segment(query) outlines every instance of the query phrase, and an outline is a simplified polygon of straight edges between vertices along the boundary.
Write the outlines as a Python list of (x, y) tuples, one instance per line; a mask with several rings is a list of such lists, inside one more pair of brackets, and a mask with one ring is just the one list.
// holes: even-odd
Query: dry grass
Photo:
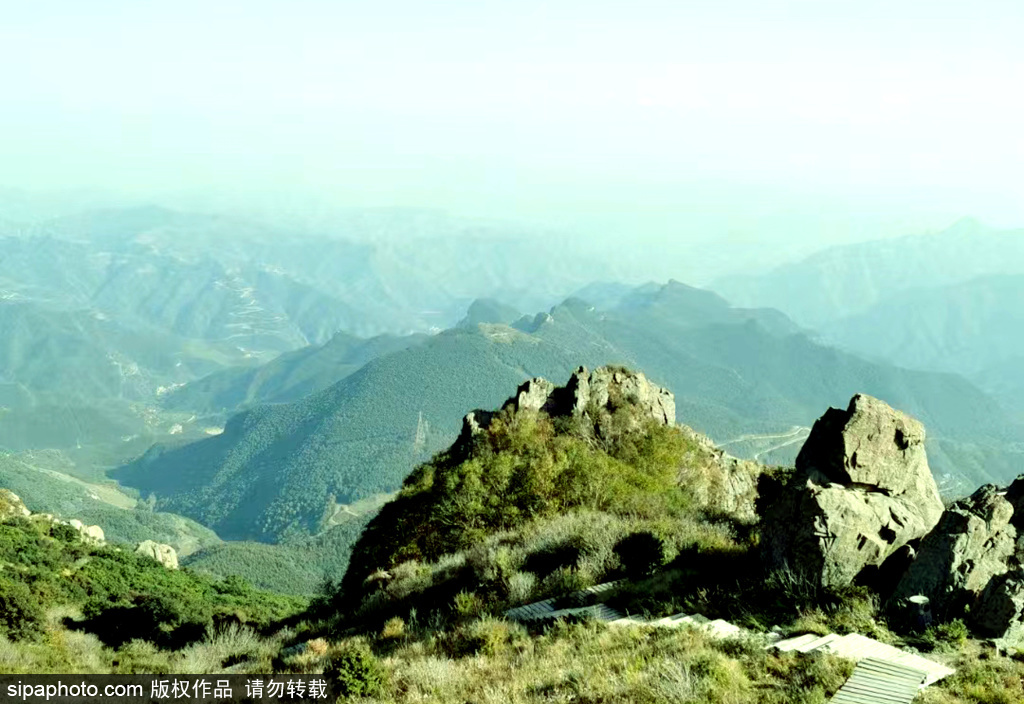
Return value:
[(556, 624), (543, 634), (531, 636), (522, 626), (491, 617), (483, 617), (442, 632), (413, 634), (393, 623), (375, 640), (364, 637), (338, 640), (323, 656), (303, 662), (305, 672), (321, 672), (334, 654), (356, 646), (376, 650), (390, 686), (372, 702), (409, 704), (430, 702), (457, 704), (583, 702), (609, 704), (676, 702), (680, 704), (792, 704), (825, 701), (847, 679), (853, 664), (827, 655), (808, 656), (767, 652), (759, 642), (710, 640), (699, 631), (609, 627), (598, 623)]
[(999, 655), (993, 648), (984, 646), (975, 641), (964, 641), (956, 654), (947, 658), (947, 663), (957, 670), (955, 674), (923, 692), (918, 701), (921, 704), (1020, 704), (1024, 699), (1024, 664), (1019, 658)]

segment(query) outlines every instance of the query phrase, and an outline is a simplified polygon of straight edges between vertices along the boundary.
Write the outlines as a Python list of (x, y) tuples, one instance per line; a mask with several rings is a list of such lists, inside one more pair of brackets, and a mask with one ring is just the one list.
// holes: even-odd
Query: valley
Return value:
[[(816, 326), (753, 298), (747, 308), (678, 281), (637, 285), (563, 276), (560, 297), (532, 309), (530, 296), (503, 297), (512, 268), (491, 270), (475, 299), (441, 291), (414, 304), (423, 316), (410, 316), (415, 275), (382, 263), (367, 243), (326, 245), (320, 255), (359, 252), (359, 284), (325, 283), (330, 266), (290, 253), (297, 267), (265, 263), (282, 254), (254, 232), (209, 257), (198, 246), (201, 232), (225, 223), (161, 210), (114, 215), (76, 220), (82, 261), (52, 259), (47, 281), (8, 261), (31, 253), (20, 243), (0, 239), (0, 267), (11, 293), (0, 305), (9, 333), (1, 346), (0, 485), (25, 501), (2, 526), (9, 561), (35, 544), (37, 582), (59, 573), (94, 590), (116, 568), (134, 580), (134, 595), (82, 602), (76, 587), (52, 592), (72, 620), (50, 624), (19, 586), (26, 631), (8, 631), (19, 667), (43, 669), (41, 652), (81, 669), (174, 668), (325, 671), (350, 657), (416, 693), (426, 685), (400, 668), (417, 667), (426, 646), (453, 672), (469, 656), (493, 666), (511, 644), (526, 639), (619, 654), (624, 643), (596, 624), (553, 626), (543, 635), (497, 613), (539, 599), (561, 601), (609, 579), (607, 613), (644, 613), (632, 621), (653, 632), (665, 613), (706, 613), (741, 624), (750, 642), (819, 633), (865, 632), (902, 648), (942, 648), (946, 631), (916, 634), (889, 620), (879, 598), (846, 586), (796, 587), (784, 573), (760, 565), (802, 525), (802, 514), (775, 516), (820, 492), (868, 492), (862, 521), (877, 518), (872, 502), (885, 502), (894, 519), (871, 534), (919, 536), (934, 513), (972, 510), (977, 485), (1006, 486), (1024, 461), (1024, 418), (1012, 404), (1017, 275), (984, 276), (938, 289), (880, 292), (876, 304)], [(838, 476), (799, 499), (803, 479), (786, 482), (830, 442), (827, 425), (850, 398), (849, 418), (882, 416), (910, 429), (914, 450), (893, 455), (916, 473), (927, 449), (928, 496), (903, 499), (890, 488)], [(773, 671), (686, 628), (664, 640), (673, 659), (732, 658), (736, 685), (696, 679), (687, 687), (707, 694), (756, 685), (822, 694), (836, 691), (848, 676), (844, 659), (814, 654), (818, 675), (789, 655)], [(977, 646), (971, 633), (930, 691), (955, 696)], [(153, 571), (148, 558), (117, 556), (130, 546), (175, 555), (176, 577)], [(100, 526), (107, 542), (77, 544), (62, 526)], [(74, 652), (33, 645), (41, 632), (79, 643)], [(850, 427), (859, 449), (889, 436)], [(365, 295), (374, 297), (377, 317), (356, 323)], [(138, 630), (136, 640), (120, 635), (125, 614)], [(227, 608), (252, 620), (224, 627)], [(42, 250), (56, 255), (64, 246), (49, 238)], [(105, 256), (83, 256), (100, 242)], [(564, 388), (543, 380), (570, 379)]]
[[(0, 276), (11, 296), (0, 307), (10, 331), (3, 346), (7, 411), (0, 418), (0, 442), (14, 458), (47, 452), (53, 466), (36, 470), (82, 495), (68, 504), (64, 490), (29, 491), (26, 499), (49, 511), (104, 504), (147, 517), (124, 523), (132, 538), (158, 515), (183, 533), (167, 540), (184, 554), (216, 548), (224, 565), (232, 541), (247, 551), (296, 550), (328, 535), (343, 554), (350, 538), (332, 530), (362, 524), (390, 498), (410, 471), (455, 440), (467, 409), (494, 406), (511, 386), (535, 376), (558, 378), (578, 367), (617, 363), (641, 368), (675, 393), (681, 419), (738, 457), (775, 465), (791, 465), (818, 409), (862, 390), (908, 409), (934, 430), (927, 441), (943, 491), (953, 497), (980, 483), (1013, 477), (1024, 446), (1024, 422), (971, 382), (930, 365), (841, 341), (837, 329), (853, 329), (842, 320), (822, 337), (773, 308), (737, 308), (715, 293), (678, 283), (633, 285), (600, 282), (608, 270), (596, 267), (587, 285), (575, 269), (550, 278), (545, 291), (560, 284), (566, 295), (541, 312), (524, 313), (533, 299), (508, 295), (506, 277), (523, 272), (509, 261), (472, 286), (485, 295), (464, 303), (457, 293), (416, 302), (420, 309), (451, 310), (446, 330), (424, 317), (410, 330), (402, 302), (418, 284), (407, 268), (392, 264), (407, 254), (363, 242), (312, 238), (307, 254), (277, 247), (274, 230), (224, 219), (152, 208), (94, 213), (42, 225), (31, 239), (0, 239)], [(14, 463), (0, 475), (24, 489), (31, 463)], [(200, 243), (212, 233), (231, 232), (223, 247), (205, 251)], [(354, 321), (353, 310), (376, 316), (376, 327)], [(450, 272), (453, 288), (464, 275), (462, 270)], [(344, 283), (327, 272), (355, 274)], [(300, 583), (314, 584), (313, 566)]]

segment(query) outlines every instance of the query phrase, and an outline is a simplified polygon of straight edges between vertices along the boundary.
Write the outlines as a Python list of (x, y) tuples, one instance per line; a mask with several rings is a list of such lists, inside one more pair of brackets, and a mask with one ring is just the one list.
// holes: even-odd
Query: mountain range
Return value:
[[(360, 528), (418, 464), (452, 444), (467, 409), (495, 407), (516, 384), (531, 377), (564, 378), (580, 365), (627, 364), (674, 392), (680, 419), (739, 457), (789, 465), (821, 409), (865, 392), (918, 416), (929, 428), (928, 452), (945, 494), (1016, 475), (1024, 449), (1019, 341), (1022, 267), (1018, 235), (966, 221), (941, 234), (834, 248), (766, 275), (719, 281), (727, 296), (675, 282), (637, 285), (629, 267), (537, 235), (449, 218), (385, 211), (350, 220), (341, 230), (296, 232), (233, 218), (147, 207), (89, 212), (10, 226), (0, 243), (0, 419), (0, 480), (16, 485), (36, 510), (78, 514), (110, 526), (125, 540), (141, 539), (148, 530), (182, 550), (184, 562), (213, 572), (274, 563), (273, 579), (246, 572), (257, 583), (311, 592), (318, 572), (339, 569)], [(407, 228), (407, 241), (386, 236)], [(311, 568), (295, 576), (296, 563)]]
[(938, 233), (892, 238), (826, 248), (806, 258), (783, 265), (765, 274), (750, 276), (733, 275), (713, 282), (710, 287), (738, 306), (774, 306), (802, 325), (814, 328), (867, 311), (897, 293), (913, 289), (942, 287), (967, 282), (982, 276), (1024, 273), (1024, 231), (997, 229), (971, 219), (964, 219)]
[(929, 446), (935, 470), (949, 487), (1015, 474), (1020, 455), (1013, 444), (1024, 439), (1024, 429), (1008, 418), (1001, 406), (958, 375), (915, 371), (867, 361), (817, 343), (778, 311), (735, 308), (713, 293), (673, 282), (655, 289), (642, 287), (608, 311), (571, 298), (547, 312), (505, 324), (484, 322), (457, 327), (379, 357), (323, 389), (292, 403), (257, 405), (230, 418), (222, 434), (181, 446), (159, 446), (113, 474), (120, 482), (156, 497), (157, 508), (186, 515), (214, 529), (223, 538), (274, 542), (318, 532), (346, 505), (395, 490), (414, 464), (452, 443), (467, 408), (495, 406), (510, 387), (532, 376), (559, 378), (579, 366), (618, 363), (645, 370), (652, 380), (674, 391), (680, 420), (709, 435), (735, 454), (753, 454), (767, 437), (790, 438), (761, 458), (782, 462), (790, 461), (819, 409), (861, 391), (882, 398), (919, 416), (933, 432)]

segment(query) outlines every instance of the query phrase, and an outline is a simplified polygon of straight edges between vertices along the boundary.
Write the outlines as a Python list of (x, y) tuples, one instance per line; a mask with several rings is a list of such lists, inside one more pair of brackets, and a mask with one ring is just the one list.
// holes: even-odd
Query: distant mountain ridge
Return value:
[(985, 275), (1024, 273), (1024, 230), (1000, 230), (971, 219), (964, 219), (942, 232), (867, 242), (828, 248), (802, 260), (784, 265), (765, 275), (749, 277), (732, 276), (714, 282), (711, 287), (738, 306), (769, 306), (781, 310), (802, 325), (817, 327), (838, 319), (862, 313), (897, 293), (909, 289), (957, 284)]
[[(197, 425), (194, 413), (175, 411), (176, 388), (223, 369), (225, 376), (189, 388), (186, 394), (205, 394), (206, 400), (183, 404), (205, 415), (218, 409), (239, 410), (249, 401), (292, 401), (342, 378), (339, 373), (325, 383), (315, 381), (317, 365), (341, 364), (351, 372), (373, 357), (406, 344), (382, 336), (432, 333), (457, 323), (472, 300), (481, 296), (548, 307), (598, 274), (614, 278), (614, 266), (604, 266), (597, 257), (555, 255), (562, 246), (555, 240), (518, 241), (521, 231), (486, 230), (452, 216), (436, 215), (423, 225), (421, 214), (400, 211), (370, 212), (333, 232), (296, 231), (242, 219), (149, 206), (90, 210), (41, 220), (0, 223), (0, 350), (0, 450), (94, 448), (97, 456), (84, 462), (94, 468), (122, 455), (122, 439), (182, 437), (213, 431), (220, 423)], [(252, 387), (237, 398), (219, 398), (217, 388), (233, 377), (244, 377)], [(416, 245), (364, 236), (379, 229), (416, 236)], [(256, 373), (257, 365), (293, 351), (307, 362), (292, 375), (293, 357), (284, 357), (272, 368)], [(337, 349), (345, 335), (370, 340), (343, 354)], [(319, 355), (310, 346), (324, 346)]]
[(821, 332), (826, 340), (860, 355), (881, 359), (910, 368), (956, 372), (966, 375), (982, 388), (1014, 407), (1024, 409), (1024, 400), (1020, 394), (1024, 381), (1024, 368), (1020, 363), (1024, 342), (1024, 273), (977, 277), (967, 282), (938, 287), (912, 289), (895, 294), (861, 314), (822, 325)]

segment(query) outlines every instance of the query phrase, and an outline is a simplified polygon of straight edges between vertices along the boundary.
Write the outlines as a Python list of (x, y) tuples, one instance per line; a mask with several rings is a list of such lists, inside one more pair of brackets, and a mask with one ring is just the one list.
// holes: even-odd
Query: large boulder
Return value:
[(135, 551), (138, 554), (150, 557), (169, 569), (178, 569), (178, 564), (177, 555), (175, 549), (169, 545), (161, 544), (151, 540), (145, 540), (138, 545)]
[(883, 570), (887, 560), (906, 555), (905, 546), (927, 534), (937, 522), (944, 508), (924, 451), (924, 428), (919, 422), (868, 395), (856, 395), (845, 410), (829, 409), (815, 424), (796, 461), (796, 472), (779, 497), (768, 507), (763, 520), (763, 555), (770, 568), (798, 571), (825, 587), (848, 586), (867, 572)]
[(935, 615), (943, 617), (962, 612), (965, 606), (970, 606), (994, 577), (1006, 573), (1016, 548), (1017, 531), (1013, 524), (1014, 506), (996, 486), (986, 485), (977, 490), (974, 494), (953, 504), (943, 514), (935, 528), (920, 542), (916, 557), (896, 586), (893, 597), (901, 600), (917, 595), (928, 597)]
[(1024, 570), (1018, 569), (993, 577), (984, 589), (971, 612), (971, 624), (974, 631), (980, 635), (1000, 640), (1008, 644), (1019, 646), (1024, 643)]

